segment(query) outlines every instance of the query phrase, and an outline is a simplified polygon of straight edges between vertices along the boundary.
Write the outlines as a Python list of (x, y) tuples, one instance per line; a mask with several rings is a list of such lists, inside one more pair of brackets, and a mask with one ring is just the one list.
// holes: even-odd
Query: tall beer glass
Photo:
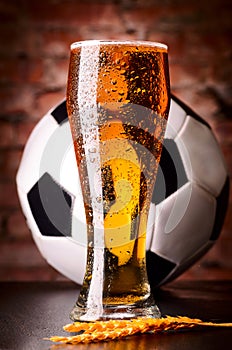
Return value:
[(159, 317), (160, 313), (152, 297), (146, 270), (146, 235), (148, 214), (157, 171), (168, 114), (170, 98), (167, 46), (159, 43), (132, 41), (85, 41), (72, 43), (67, 90), (67, 107), (82, 188), (87, 226), (87, 262), (85, 276), (79, 297), (70, 315), (71, 319), (92, 321), (97, 319), (130, 318), (142, 316)]

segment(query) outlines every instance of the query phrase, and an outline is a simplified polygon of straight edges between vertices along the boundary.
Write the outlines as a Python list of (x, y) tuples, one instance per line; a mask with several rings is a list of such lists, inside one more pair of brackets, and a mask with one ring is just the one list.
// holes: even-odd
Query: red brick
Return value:
[(1, 56), (6, 57), (12, 56), (15, 52), (19, 52), (19, 43), (21, 35), (21, 34), (18, 27), (11, 22), (11, 23), (3, 25), (1, 22), (3, 30), (4, 28), (4, 35), (1, 35), (1, 41), (0, 50)]
[(16, 24), (9, 27), (3, 28), (4, 32), (4, 36), (1, 36), (1, 41), (2, 45), (0, 47), (0, 54), (2, 58), (11, 60), (15, 60), (15, 64), (13, 68), (13, 72), (17, 73), (17, 61), (23, 63), (28, 59), (38, 59), (42, 57), (41, 54), (43, 46), (40, 31), (31, 27), (31, 26), (19, 24), (17, 26)]
[[(228, 232), (232, 232), (232, 219), (231, 221), (232, 215), (232, 200), (230, 200), (230, 203), (229, 203), (225, 219), (224, 223), (223, 230)], [(232, 199), (232, 196), (230, 196), (230, 199)]]
[(28, 239), (31, 235), (31, 234), (28, 227), (26, 223), (26, 220), (23, 215), (21, 211), (16, 211), (10, 215), (8, 219), (7, 226), (8, 235), (9, 239), (13, 239), (22, 240)]
[(0, 4), (0, 16), (1, 22), (10, 23), (13, 21), (17, 20), (18, 14), (18, 5), (17, 7), (15, 3), (14, 5), (14, 1), (9, 2), (7, 1), (2, 0)]
[(64, 27), (52, 28), (48, 28), (40, 33), (42, 34), (43, 46), (43, 52), (45, 56), (52, 57), (62, 57), (67, 59), (69, 58), (70, 50), (70, 44), (75, 41), (79, 40), (80, 32), (79, 34), (78, 28), (72, 27), (74, 28), (71, 28), (66, 26)]
[(132, 29), (137, 32), (142, 31), (145, 33), (150, 31), (154, 24), (155, 22), (157, 30), (155, 31), (160, 31), (159, 28), (160, 22), (161, 24), (162, 16), (164, 15), (164, 11), (161, 7), (149, 6), (145, 7), (145, 6), (134, 7), (129, 10), (131, 11), (125, 11), (122, 16), (124, 19), (127, 31), (128, 29), (132, 30)]
[(44, 42), (43, 51), (45, 56), (50, 58), (59, 57), (66, 57), (66, 60), (69, 56), (69, 42), (62, 42), (60, 37), (58, 35), (60, 34), (57, 34), (58, 37), (54, 40), (48, 41), (50, 40), (48, 40)]
[(0, 82), (3, 83), (10, 84), (8, 83), (19, 84), (19, 83), (23, 84), (26, 82), (32, 83), (36, 83), (40, 82), (43, 74), (43, 60), (39, 58), (30, 58), (32, 59), (24, 58), (7, 57), (1, 60), (0, 67)]
[(0, 81), (3, 85), (3, 83), (8, 83), (9, 81), (13, 81), (13, 82), (17, 81), (17, 82), (19, 81), (18, 66), (18, 61), (14, 58), (9, 59), (9, 57), (4, 57), (6, 58), (2, 58), (0, 64)]
[(16, 135), (15, 144), (18, 146), (24, 147), (32, 131), (36, 124), (36, 122), (35, 122), (27, 121), (29, 122), (25, 122), (17, 123), (15, 126), (15, 132), (17, 136)]
[[(182, 87), (181, 85), (177, 86), (172, 86), (172, 93), (175, 95), (200, 116), (208, 122), (210, 126), (213, 126), (214, 120), (214, 116), (215, 112), (217, 109), (217, 104), (212, 98), (204, 96), (198, 90), (198, 85), (200, 89), (200, 85), (197, 84), (193, 85), (189, 84), (189, 85), (184, 87), (184, 84)], [(181, 75), (180, 77), (180, 82), (181, 80)]]
[[(227, 144), (221, 143), (221, 147), (225, 160), (229, 175), (232, 177), (232, 157), (231, 150), (232, 146), (231, 144)], [(220, 136), (218, 137), (220, 137), (224, 136), (222, 135)], [(231, 213), (232, 215), (232, 212)]]
[(37, 110), (38, 118), (42, 118), (50, 109), (64, 99), (66, 95), (66, 88), (64, 87), (62, 91), (58, 92), (53, 92), (41, 94), (37, 99)]
[(40, 58), (42, 58), (43, 47), (44, 43), (43, 42), (41, 33), (41, 29), (39, 28), (34, 27), (33, 24), (27, 23), (27, 25), (23, 26), (19, 26), (20, 32), (20, 34), (18, 40), (17, 45), (13, 46), (16, 54), (18, 53), (19, 57), (27, 57), (35, 59)]
[(178, 91), (180, 91), (180, 96), (183, 96), (182, 99), (185, 99), (185, 96), (188, 96), (188, 99), (186, 99), (186, 103), (200, 116), (207, 121), (212, 128), (212, 131), (215, 124), (216, 119), (215, 114), (217, 111), (218, 107), (216, 101), (210, 96), (203, 94), (201, 88), (202, 90), (201, 84), (197, 84), (194, 86), (189, 86), (189, 87), (185, 89), (182, 88)]
[(166, 31), (160, 31), (158, 27), (157, 29), (147, 33), (147, 39), (150, 41), (165, 43), (168, 47), (169, 60), (169, 64), (172, 63), (181, 65), (186, 53), (185, 51), (186, 45), (186, 38), (184, 33), (182, 32), (177, 32), (170, 35), (170, 33)]
[(220, 258), (222, 258), (223, 267), (224, 266), (230, 268), (232, 268), (232, 254), (231, 256), (232, 248), (232, 239), (230, 236), (228, 239), (228, 237), (222, 240), (221, 241), (221, 253)]
[(0, 185), (0, 210), (5, 209), (14, 209), (19, 207), (19, 202), (17, 193), (16, 188), (16, 184), (14, 183), (5, 182), (7, 183), (1, 182)]
[(232, 121), (228, 119), (225, 119), (225, 120), (218, 122), (216, 126), (215, 127), (215, 132), (219, 141), (221, 144), (226, 146), (227, 145), (231, 147), (232, 145)]
[(6, 230), (7, 222), (7, 218), (8, 218), (10, 214), (8, 210), (2, 209), (4, 210), (0, 210), (0, 236), (1, 240), (4, 240), (5, 236), (6, 238), (7, 232), (7, 228)]
[(29, 59), (27, 62), (27, 68), (26, 79), (28, 82), (29, 83), (40, 83), (42, 79), (44, 70), (43, 69), (43, 60), (40, 58), (35, 58), (33, 59)]
[(54, 60), (54, 59), (47, 58), (44, 62), (44, 63), (43, 86), (44, 90), (56, 90), (61, 89), (66, 90), (67, 79), (68, 71), (69, 60), (67, 59), (58, 59)]
[(1, 242), (0, 249), (0, 265), (3, 269), (5, 266), (14, 267), (34, 267), (38, 266), (38, 267), (42, 266), (42, 267), (47, 265), (46, 261), (43, 258), (32, 240), (27, 241), (17, 241)]
[(12, 181), (16, 181), (15, 180), (16, 173), (21, 159), (22, 154), (22, 150), (15, 150), (10, 149), (3, 151), (0, 152), (0, 177), (1, 181), (7, 181), (8, 178)]
[(172, 63), (171, 65), (170, 63), (170, 78), (171, 86), (174, 88), (178, 88), (179, 86), (186, 88), (190, 87), (194, 84), (197, 84), (199, 77), (196, 73), (195, 76), (192, 71), (188, 70), (185, 66), (180, 64), (176, 64)]
[[(10, 85), (4, 89), (6, 91), (2, 92), (0, 89), (0, 98), (2, 94), (3, 100), (2, 108), (1, 110), (1, 114), (11, 116), (16, 115), (23, 116), (24, 119), (26, 114), (33, 120), (36, 113), (35, 112), (34, 100), (37, 89), (35, 86), (28, 84), (16, 84)], [(20, 118), (15, 119), (21, 119)]]
[[(49, 1), (31, 2), (29, 1), (27, 5), (27, 11), (28, 17), (32, 22), (36, 23), (40, 23), (42, 22), (48, 24), (57, 23), (61, 24), (65, 23), (82, 25), (88, 23), (89, 26), (92, 23), (99, 24), (101, 20), (110, 22), (109, 13), (115, 17), (115, 13), (117, 13), (117, 7), (113, 4), (102, 4), (95, 1), (86, 3), (82, 2), (82, 3), (74, 1), (67, 3), (62, 2), (54, 4), (54, 2)], [(109, 12), (108, 8), (113, 9)]]
[(0, 122), (0, 147), (12, 147), (12, 146), (14, 143), (14, 129), (13, 125), (7, 122), (1, 121)]

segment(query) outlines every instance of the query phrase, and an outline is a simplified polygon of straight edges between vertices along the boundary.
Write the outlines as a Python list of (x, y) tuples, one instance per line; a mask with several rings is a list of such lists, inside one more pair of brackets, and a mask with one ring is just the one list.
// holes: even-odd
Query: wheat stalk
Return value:
[(160, 319), (146, 318), (141, 318), (129, 320), (114, 320), (90, 322), (76, 322), (72, 324), (69, 324), (63, 327), (65, 331), (72, 332), (83, 332), (82, 334), (64, 337), (60, 336), (54, 336), (48, 339), (49, 341), (70, 344), (74, 344), (96, 342), (123, 338), (135, 334), (150, 332), (154, 334), (157, 333), (169, 331), (176, 331), (180, 329), (189, 329), (195, 327), (232, 327), (232, 323), (219, 323), (205, 322), (199, 319), (194, 319), (183, 316), (174, 317), (168, 316)]

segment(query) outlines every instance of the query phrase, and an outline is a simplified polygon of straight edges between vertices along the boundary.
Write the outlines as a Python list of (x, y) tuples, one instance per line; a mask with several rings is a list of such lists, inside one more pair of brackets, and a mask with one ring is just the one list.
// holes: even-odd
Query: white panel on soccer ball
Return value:
[(180, 263), (184, 260), (193, 255), (196, 250), (197, 250), (209, 240), (212, 232), (216, 208), (216, 200), (210, 194), (193, 183), (188, 183), (172, 195), (164, 200), (161, 205), (156, 207), (156, 221), (154, 234), (151, 249), (153, 251), (162, 257), (167, 259), (175, 263)]
[[(227, 173), (224, 161), (220, 150), (216, 140), (211, 131), (207, 126), (188, 116), (184, 125), (176, 139), (176, 142), (180, 151), (188, 179), (195, 181), (198, 183), (215, 196), (218, 196), (224, 184)], [(189, 157), (191, 160), (191, 167), (189, 167)]]
[(81, 192), (79, 175), (75, 155), (74, 148), (71, 136), (71, 132), (67, 134), (67, 130), (66, 133), (66, 137), (68, 137), (67, 143), (66, 144), (67, 148), (64, 152), (63, 157), (61, 160), (60, 169), (60, 182), (65, 189), (66, 189), (75, 196), (80, 194)]
[(83, 280), (86, 264), (86, 260), (87, 252), (86, 247), (81, 246), (71, 238), (63, 237), (43, 237), (43, 254), (46, 259), (48, 263), (60, 272), (75, 282), (81, 284)]
[(71, 231), (72, 236), (81, 246), (85, 246), (86, 250), (87, 244), (87, 232), (86, 219), (82, 195), (75, 197), (72, 215), (72, 227)]
[(174, 139), (180, 130), (184, 123), (186, 116), (186, 112), (173, 100), (171, 100), (170, 107), (169, 116), (165, 134), (165, 138), (170, 139)]
[[(49, 173), (52, 177), (57, 183), (61, 183), (61, 173), (62, 163), (64, 162), (68, 152), (71, 146), (72, 148), (72, 143), (71, 134), (70, 130), (69, 123), (65, 122), (58, 126), (54, 131), (45, 145), (41, 157), (39, 166), (40, 178), (45, 172)], [(73, 180), (71, 184), (75, 184)], [(69, 172), (68, 168), (66, 171)], [(68, 177), (71, 179), (71, 176)]]
[(26, 144), (17, 174), (16, 179), (17, 185), (26, 192), (28, 192), (38, 180), (40, 176), (40, 161), (44, 146), (49, 141), (51, 136), (57, 127), (57, 123), (51, 115), (47, 114), (42, 118), (33, 130)]

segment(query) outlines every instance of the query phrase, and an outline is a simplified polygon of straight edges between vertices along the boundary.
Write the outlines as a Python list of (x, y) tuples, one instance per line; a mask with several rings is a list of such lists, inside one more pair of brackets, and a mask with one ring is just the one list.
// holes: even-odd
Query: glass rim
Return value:
[(166, 44), (154, 41), (136, 40), (104, 40), (98, 39), (100, 40), (96, 40), (92, 39), (94, 40), (88, 40), (78, 41), (71, 43), (70, 47), (71, 51), (72, 49), (79, 48), (85, 46), (93, 46), (102, 44), (111, 45), (129, 45), (133, 46), (142, 45), (142, 46), (158, 48), (168, 50), (168, 45), (166, 45)]

